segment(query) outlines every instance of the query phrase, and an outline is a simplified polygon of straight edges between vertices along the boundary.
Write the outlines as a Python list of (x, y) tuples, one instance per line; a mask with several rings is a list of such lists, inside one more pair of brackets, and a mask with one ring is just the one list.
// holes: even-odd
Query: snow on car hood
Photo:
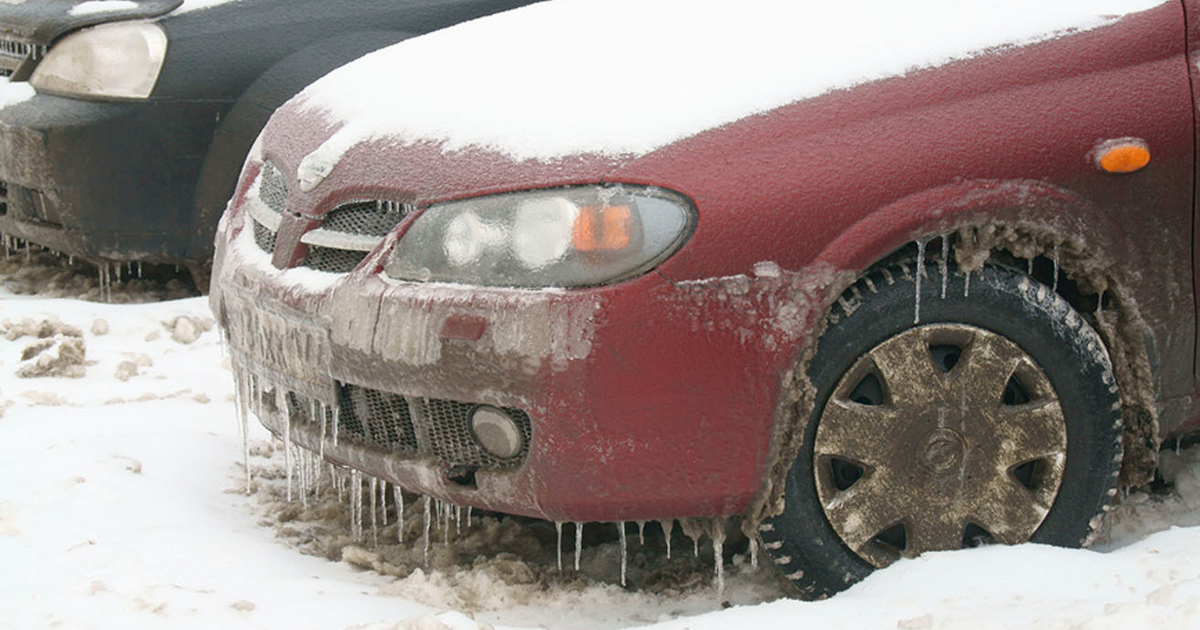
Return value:
[(182, 0), (41, 0), (37, 2), (0, 2), (0, 32), (20, 39), (48, 45), (67, 32), (88, 26), (112, 21), (154, 18), (170, 11), (180, 5)]
[(1166, 0), (858, 0), (854, 2), (775, 0), (706, 1), (684, 0), (554, 0), (459, 25), (373, 53), (326, 76), (298, 96), (301, 111), (318, 111), (343, 126), (326, 147), (331, 159), (361, 141), (381, 136), (442, 142), (447, 151), (473, 146), (500, 151), (514, 158), (548, 160), (578, 153), (639, 156), (679, 139), (763, 111), (828, 92), (976, 56), (999, 47), (1028, 44), (1106, 25), (1127, 14), (1161, 5)]

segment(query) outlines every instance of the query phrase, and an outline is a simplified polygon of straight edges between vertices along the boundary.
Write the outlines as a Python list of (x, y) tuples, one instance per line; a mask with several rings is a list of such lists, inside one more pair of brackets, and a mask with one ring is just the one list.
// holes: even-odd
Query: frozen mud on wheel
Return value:
[(808, 371), (818, 398), (804, 431), (803, 445), (787, 476), (784, 511), (763, 523), (761, 536), (784, 574), (808, 597), (824, 597), (844, 589), (899, 558), (990, 543), (1014, 544), (1028, 541), (1078, 547), (1110, 499), (1120, 465), (1121, 405), (1109, 358), (1097, 333), (1067, 302), (1048, 287), (1011, 268), (990, 264), (970, 278), (957, 273), (941, 282), (946, 266), (926, 265), (923, 284), (916, 281), (917, 266), (908, 261), (870, 272), (847, 295), (849, 307), (836, 306)]

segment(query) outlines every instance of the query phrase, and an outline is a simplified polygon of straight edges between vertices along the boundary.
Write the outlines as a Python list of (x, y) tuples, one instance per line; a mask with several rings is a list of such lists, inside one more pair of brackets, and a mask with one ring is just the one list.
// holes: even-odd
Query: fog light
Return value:
[(477, 443), (486, 451), (493, 456), (501, 459), (507, 459), (517, 456), (522, 451), (524, 444), (522, 433), (516, 422), (504, 411), (495, 407), (487, 406), (479, 406), (471, 413), (469, 424), (472, 435)]

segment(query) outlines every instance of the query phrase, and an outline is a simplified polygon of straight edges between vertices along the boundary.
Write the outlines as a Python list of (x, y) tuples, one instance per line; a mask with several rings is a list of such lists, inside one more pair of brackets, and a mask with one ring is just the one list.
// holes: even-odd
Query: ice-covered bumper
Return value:
[(91, 102), (40, 94), (29, 100), (0, 109), (0, 233), (93, 261), (138, 261), (176, 263), (208, 259), (215, 217), (208, 217), (208, 229), (199, 229), (192, 202), (201, 165), (222, 105), (210, 102)]
[[(760, 491), (776, 417), (785, 406), (782, 384), (805, 319), (784, 277), (736, 278), (674, 285), (655, 273), (608, 287), (573, 290), (523, 290), (400, 282), (377, 272), (371, 258), (349, 275), (322, 273), (302, 268), (278, 270), (250, 233), (228, 219), (219, 237), (211, 302), (227, 334), (240, 389), (262, 422), (274, 433), (328, 458), (412, 490), (463, 505), (562, 521), (643, 520), (739, 514)], [(506, 457), (480, 443), (472, 413), (504, 414), (520, 434), (520, 445)], [(379, 257), (396, 242), (394, 234), (371, 256)]]

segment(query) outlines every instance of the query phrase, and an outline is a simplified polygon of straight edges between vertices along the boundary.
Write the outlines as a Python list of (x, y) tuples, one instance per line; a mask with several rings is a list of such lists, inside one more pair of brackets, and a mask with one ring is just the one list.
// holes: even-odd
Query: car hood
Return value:
[(167, 13), (182, 5), (182, 0), (0, 0), (0, 34), (32, 43), (48, 45), (67, 32), (91, 25), (115, 21), (153, 18)]

